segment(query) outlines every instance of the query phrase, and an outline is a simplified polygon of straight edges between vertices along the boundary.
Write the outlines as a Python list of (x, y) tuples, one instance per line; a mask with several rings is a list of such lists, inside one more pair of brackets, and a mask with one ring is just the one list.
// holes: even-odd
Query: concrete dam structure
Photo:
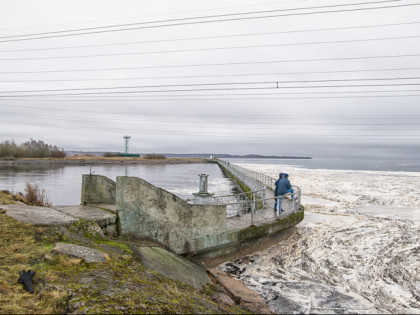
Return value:
[(232, 178), (238, 186), (248, 191), (239, 194), (220, 196), (214, 196), (206, 191), (206, 176), (200, 176), (200, 192), (196, 194), (195, 203), (190, 203), (194, 200), (185, 200), (138, 177), (118, 176), (116, 182), (104, 176), (89, 174), (82, 176), (81, 204), (111, 210), (117, 214), (117, 234), (155, 242), (177, 254), (194, 256), (210, 267), (230, 259), (260, 250), (277, 242), (291, 233), (291, 229), (303, 219), (304, 213), (300, 201), (300, 191), (290, 198), (284, 197), (283, 207), (286, 211), (280, 215), (273, 211), (274, 194), (266, 189), (270, 184), (263, 181), (259, 174), (260, 181), (250, 178), (255, 175), (237, 169), (233, 166), (217, 161), (224, 172)]

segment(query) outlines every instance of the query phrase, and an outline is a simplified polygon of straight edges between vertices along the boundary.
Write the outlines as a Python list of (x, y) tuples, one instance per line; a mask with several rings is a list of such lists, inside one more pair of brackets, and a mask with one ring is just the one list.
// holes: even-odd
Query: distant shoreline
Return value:
[[(200, 163), (204, 163), (209, 160), (208, 156), (204, 157), (172, 156), (169, 156), (165, 159), (146, 159), (143, 157), (107, 157), (91, 155), (83, 156), (71, 156), (63, 158), (27, 158), (5, 159), (0, 159), (0, 166), (38, 165), (115, 165), (156, 164), (160, 165), (163, 164), (177, 164)], [(310, 157), (274, 156), (244, 155), (246, 156), (232, 155), (221, 155), (217, 158), (226, 159), (306, 159), (313, 159)]]
[(95, 156), (79, 156), (75, 157), (68, 157), (61, 159), (39, 158), (10, 159), (0, 159), (0, 165), (6, 166), (29, 165), (100, 165), (104, 164), (113, 165), (122, 165), (145, 164), (177, 164), (200, 163), (204, 163), (205, 159), (201, 158), (177, 158), (155, 159), (147, 159), (135, 157), (112, 157), (108, 158)]

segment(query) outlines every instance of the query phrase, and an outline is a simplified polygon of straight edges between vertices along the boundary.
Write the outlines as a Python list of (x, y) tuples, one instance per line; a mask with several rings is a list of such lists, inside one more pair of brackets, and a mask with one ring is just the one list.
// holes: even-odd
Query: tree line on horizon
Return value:
[(7, 140), (0, 143), (0, 157), (7, 158), (63, 158), (67, 156), (63, 149), (56, 146), (45, 143), (41, 140), (30, 139), (30, 140), (23, 143), (19, 145), (16, 144), (14, 140)]

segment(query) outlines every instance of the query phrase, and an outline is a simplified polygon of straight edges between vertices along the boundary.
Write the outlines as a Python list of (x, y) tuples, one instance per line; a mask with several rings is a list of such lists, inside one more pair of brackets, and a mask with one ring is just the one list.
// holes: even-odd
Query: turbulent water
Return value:
[(305, 207), (305, 220), (296, 227), (292, 236), (287, 240), (253, 255), (223, 264), (219, 268), (236, 275), (249, 287), (261, 295), (275, 313), (420, 313), (420, 173), (408, 172), (352, 171), (306, 169), (283, 165), (269, 165), (243, 164), (244, 167), (276, 177), (280, 171), (289, 172), (291, 183), (302, 188), (302, 203)]

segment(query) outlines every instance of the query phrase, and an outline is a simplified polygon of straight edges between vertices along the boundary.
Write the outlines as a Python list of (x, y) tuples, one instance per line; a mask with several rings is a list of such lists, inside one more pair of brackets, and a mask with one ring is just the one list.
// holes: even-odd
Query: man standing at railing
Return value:
[[(277, 190), (277, 194), (278, 196), (282, 196), (288, 193), (291, 193), (293, 198), (294, 191), (292, 187), (291, 186), (289, 179), (288, 181), (288, 176), (289, 176), (286, 172), (283, 176), (283, 178), (279, 180), (278, 188)], [(283, 198), (281, 197), (282, 198), (278, 198), (279, 202), (279, 208), (280, 212), (282, 211), (281, 207)]]
[[(275, 182), (275, 188), (274, 193), (276, 198), (278, 195), (278, 189), (280, 180), (283, 178), (284, 173), (281, 173), (280, 172), (279, 177)], [(278, 198), (275, 199), (274, 209), (275, 213), (277, 210), (277, 204)], [(280, 212), (281, 210), (281, 203), (280, 205)]]

